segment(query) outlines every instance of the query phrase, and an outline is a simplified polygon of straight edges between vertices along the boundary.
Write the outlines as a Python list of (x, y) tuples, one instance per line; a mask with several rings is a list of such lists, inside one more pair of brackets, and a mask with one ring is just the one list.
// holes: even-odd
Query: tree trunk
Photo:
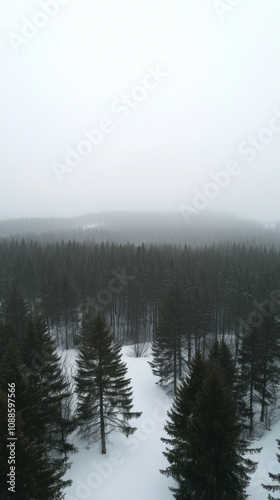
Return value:
[(65, 339), (66, 345), (66, 349), (67, 351), (69, 347), (68, 344), (68, 311), (66, 307), (65, 314)]
[(176, 348), (176, 340), (174, 343), (174, 375), (174, 395), (176, 395), (177, 389), (177, 358), (176, 353), (177, 355)]
[(102, 454), (106, 454), (106, 438), (105, 431), (104, 410), (103, 392), (102, 381), (102, 362), (101, 347), (99, 347), (99, 390), (100, 410), (100, 421), (101, 441), (101, 452)]
[[(250, 409), (250, 424), (249, 428), (250, 436), (251, 437), (253, 430), (253, 376), (251, 372), (250, 389), (250, 401), (249, 405)], [(253, 367), (253, 365), (251, 368), (252, 371)]]
[(265, 364), (263, 379), (262, 390), (261, 409), (260, 422), (264, 422), (265, 413), (266, 403), (265, 397), (266, 395), (267, 377), (267, 361)]

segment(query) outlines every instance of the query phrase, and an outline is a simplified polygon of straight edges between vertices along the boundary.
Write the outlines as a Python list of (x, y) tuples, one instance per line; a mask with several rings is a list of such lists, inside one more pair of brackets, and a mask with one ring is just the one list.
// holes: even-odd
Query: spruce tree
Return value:
[(174, 399), (172, 408), (168, 413), (169, 420), (165, 426), (165, 430), (169, 437), (161, 440), (170, 447), (163, 453), (170, 465), (166, 470), (161, 472), (167, 476), (172, 476), (178, 484), (178, 489), (171, 488), (175, 498), (182, 499), (193, 498), (186, 496), (182, 496), (189, 491), (184, 489), (184, 471), (186, 458), (187, 446), (189, 441), (188, 437), (189, 433), (190, 417), (193, 411), (197, 396), (203, 385), (207, 368), (207, 364), (199, 350), (198, 350), (191, 361), (189, 368), (189, 372), (185, 380), (180, 386)]
[(16, 395), (17, 409), (21, 411), (24, 407), (29, 408), (30, 413), (35, 415), (38, 405), (35, 406), (33, 403), (36, 396), (31, 390), (28, 391), (27, 378), (26, 370), (22, 362), (21, 356), (13, 338), (11, 338), (8, 344), (7, 349), (0, 362), (0, 389), (6, 393), (9, 383), (14, 383), (16, 388)]
[(65, 407), (69, 403), (70, 393), (68, 385), (63, 376), (60, 364), (60, 360), (56, 352), (55, 345), (49, 335), (44, 323), (40, 318), (30, 318), (23, 350), (20, 354), (12, 339), (0, 364), (0, 388), (5, 392), (9, 383), (14, 381), (16, 388), (16, 409), (21, 415), (24, 425), (24, 437), (37, 448), (34, 453), (46, 458), (49, 470), (53, 470), (61, 478), (70, 466), (68, 459), (69, 453), (75, 451), (74, 447), (69, 441), (69, 435), (74, 429), (73, 421), (69, 420)]
[[(247, 404), (240, 386), (237, 368), (235, 365), (233, 357), (227, 344), (223, 341), (215, 341), (210, 350), (208, 361), (209, 365), (217, 364), (221, 370), (223, 374), (225, 384), (227, 385), (236, 403), (240, 422), (242, 426), (242, 436), (240, 439), (240, 443), (243, 454), (253, 454), (261, 452), (261, 448), (250, 448), (250, 441), (247, 437), (248, 431), (248, 418), (250, 415), (250, 411)], [(249, 458), (247, 463), (250, 463)]]
[(23, 417), (27, 425), (32, 427), (39, 442), (45, 445), (47, 451), (50, 450), (53, 454), (57, 454), (57, 460), (61, 462), (61, 455), (64, 455), (64, 461), (67, 455), (75, 450), (74, 445), (69, 442), (69, 436), (75, 429), (74, 419), (68, 414), (68, 408), (71, 401), (72, 395), (69, 383), (62, 370), (61, 357), (57, 354), (55, 341), (51, 337), (44, 320), (39, 316), (35, 316), (34, 318), (30, 317), (22, 353), (24, 361), (24, 367), (27, 378), (27, 386), (32, 391), (34, 404), (37, 408), (36, 414), (30, 406), (22, 410)]
[(0, 389), (0, 496), (1, 500), (62, 500), (65, 496), (64, 490), (71, 485), (71, 480), (63, 480), (64, 471), (53, 464), (45, 452), (44, 447), (36, 442), (25, 434), (25, 425), (20, 411), (16, 411), (15, 416), (15, 432), (16, 436), (15, 447), (15, 492), (7, 489), (12, 486), (7, 483), (10, 466), (13, 466), (13, 455), (11, 455), (7, 445), (12, 443), (8, 441), (7, 408), (8, 397), (6, 393)]
[[(30, 345), (30, 360), (25, 352), (27, 364), (23, 363), (21, 354), (11, 338), (7, 350), (0, 363), (1, 418), (0, 427), (2, 429), (0, 449), (1, 460), (6, 461), (5, 471), (7, 466), (5, 445), (7, 424), (7, 393), (8, 383), (15, 383), (16, 421), (16, 476), (17, 494), (9, 497), (3, 496), (3, 499), (17, 498), (23, 500), (49, 500), (53, 498), (59, 500), (64, 498), (63, 489), (70, 485), (72, 481), (66, 481), (62, 479), (69, 466), (66, 454), (74, 448), (65, 441), (66, 431), (62, 438), (61, 434), (56, 432), (58, 423), (56, 419), (54, 424), (54, 418), (55, 412), (49, 409), (57, 410), (56, 405), (60, 403), (54, 397), (53, 388), (46, 384), (47, 380), (46, 371), (38, 370), (38, 366), (30, 361), (38, 353), (35, 348), (39, 349), (38, 338), (34, 336)], [(31, 319), (25, 342), (31, 341), (30, 334), (35, 324)], [(55, 369), (50, 373), (55, 383), (57, 373)], [(39, 320), (37, 326), (39, 331), (43, 325)], [(50, 351), (45, 351), (44, 354), (50, 356)], [(60, 440), (56, 440), (59, 434)]]
[(211, 347), (208, 358), (210, 364), (215, 363), (219, 365), (223, 373), (225, 383), (227, 384), (230, 389), (233, 389), (237, 382), (237, 372), (236, 372), (234, 360), (231, 354), (230, 350), (228, 346), (224, 341), (220, 342), (217, 340), (215, 340)]
[(179, 287), (172, 285), (167, 295), (161, 305), (158, 325), (155, 338), (152, 347), (152, 351), (153, 359), (150, 363), (154, 375), (159, 377), (158, 384), (169, 393), (176, 394), (178, 386), (186, 371), (186, 333), (184, 330), (184, 319), (182, 296)]
[(266, 422), (266, 427), (269, 427), (268, 419), (266, 419), (266, 413), (270, 404), (274, 402), (276, 390), (279, 385), (280, 367), (279, 368), (280, 350), (280, 330), (279, 323), (276, 316), (263, 316), (258, 327), (250, 326), (244, 329), (239, 357), (240, 373), (240, 385), (247, 400), (249, 409), (249, 432), (252, 437), (254, 429), (254, 417), (257, 402), (260, 408), (260, 422)]
[(218, 364), (213, 363), (204, 370), (205, 375), (201, 386), (201, 378), (196, 395), (189, 389), (193, 383), (192, 377), (196, 370), (192, 367), (189, 378), (184, 382), (175, 398), (172, 410), (169, 414), (170, 421), (166, 425), (165, 430), (170, 437), (162, 440), (170, 446), (164, 453), (170, 465), (163, 473), (168, 476), (172, 476), (178, 484), (178, 488), (170, 488), (176, 500), (196, 500), (200, 499), (211, 500), (221, 499), (239, 500), (247, 498), (245, 490), (249, 482), (249, 476), (256, 468), (256, 463), (246, 459), (242, 455), (242, 440), (241, 435), (242, 427), (240, 423), (236, 402), (224, 378), (223, 373)]
[(127, 377), (127, 366), (121, 359), (121, 346), (114, 341), (103, 316), (98, 313), (95, 317), (89, 314), (83, 322), (82, 330), (79, 336), (79, 346), (77, 364), (76, 386), (77, 392), (77, 407), (76, 420), (78, 424), (80, 437), (89, 443), (101, 442), (101, 453), (106, 454), (106, 437), (112, 430), (117, 429), (127, 436), (135, 432), (136, 428), (129, 425), (129, 419), (140, 417), (141, 413), (131, 411), (133, 407), (131, 381)]
[[(255, 387), (258, 395), (258, 399), (260, 406), (260, 421), (265, 422), (269, 405), (275, 400), (277, 390), (279, 386), (280, 368), (279, 364), (280, 356), (280, 325), (275, 315), (271, 316), (265, 316), (263, 319), (263, 323), (259, 329), (258, 335), (260, 347), (260, 357), (258, 361), (258, 368), (260, 375), (256, 381)], [(269, 422), (266, 420), (266, 428), (269, 428)]]
[(257, 381), (260, 380), (260, 374), (258, 365), (260, 357), (260, 347), (258, 334), (258, 330), (255, 328), (250, 331), (246, 329), (243, 333), (239, 354), (238, 363), (240, 368), (239, 379), (239, 389), (246, 403), (248, 410), (248, 431), (250, 439), (253, 435), (254, 428), (255, 402), (257, 401), (256, 386)]

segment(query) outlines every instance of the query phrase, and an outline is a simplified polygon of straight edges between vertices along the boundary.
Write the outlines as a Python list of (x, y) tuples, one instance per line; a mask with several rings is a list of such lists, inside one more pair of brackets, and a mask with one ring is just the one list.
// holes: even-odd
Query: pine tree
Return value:
[[(255, 387), (258, 395), (258, 399), (261, 407), (260, 420), (261, 422), (265, 422), (265, 417), (269, 406), (275, 399), (275, 394), (279, 385), (280, 369), (279, 365), (280, 355), (280, 326), (275, 316), (267, 316), (263, 318), (263, 323), (259, 329), (258, 336), (260, 347), (259, 351), (260, 355), (258, 362), (258, 368), (260, 375), (256, 381)], [(265, 427), (269, 427), (268, 422)]]
[[(240, 418), (241, 419), (244, 431), (244, 438), (247, 433), (248, 427), (247, 420), (250, 415), (250, 411), (246, 403), (240, 383), (237, 368), (234, 361), (233, 357), (228, 346), (224, 341), (220, 342), (215, 340), (210, 350), (209, 357), (209, 361), (210, 365), (214, 363), (218, 364), (223, 373), (224, 378), (224, 382), (228, 385), (230, 391), (232, 391), (234, 397), (237, 404)], [(244, 444), (247, 451), (248, 447), (247, 444), (245, 446), (245, 439)]]
[(7, 441), (8, 435), (7, 431), (8, 397), (6, 393), (0, 389), (0, 496), (1, 500), (61, 500), (65, 497), (64, 490), (71, 485), (72, 481), (63, 479), (64, 471), (52, 463), (41, 445), (25, 435), (25, 425), (20, 412), (16, 411), (15, 416), (16, 439), (15, 444), (15, 472), (16, 476), (15, 487), (15, 492), (7, 490), (10, 486), (7, 482), (10, 466), (13, 466), (13, 456), (6, 445), (12, 441)]
[(256, 383), (260, 378), (260, 373), (258, 367), (260, 356), (260, 347), (257, 328), (250, 331), (246, 329), (243, 333), (238, 361), (240, 367), (239, 382), (240, 391), (246, 403), (248, 410), (248, 430), (250, 438), (253, 436), (254, 424), (254, 414), (255, 416), (254, 404), (257, 400), (256, 387)]
[(242, 429), (238, 416), (237, 405), (224, 379), (220, 366), (214, 363), (206, 369), (202, 369), (205, 374), (203, 382), (199, 376), (198, 391), (196, 395), (189, 389), (193, 383), (194, 366), (193, 365), (188, 379), (184, 382), (175, 398), (172, 410), (169, 414), (170, 421), (166, 425), (165, 430), (170, 437), (162, 440), (172, 448), (168, 449), (164, 453), (170, 465), (163, 473), (167, 476), (172, 476), (178, 484), (178, 488), (170, 488), (177, 500), (203, 499), (208, 500), (224, 499), (239, 500), (247, 498), (245, 491), (249, 481), (249, 476), (256, 468), (256, 464), (243, 458), (240, 452), (242, 448), (241, 441), (241, 433)]
[(186, 370), (185, 338), (184, 334), (183, 309), (182, 296), (179, 288), (173, 285), (164, 300), (161, 306), (158, 326), (155, 339), (152, 346), (152, 350), (153, 360), (150, 364), (152, 368), (153, 374), (159, 377), (158, 383), (168, 392), (176, 394), (177, 388), (179, 383), (182, 379)]
[[(23, 351), (20, 353), (11, 339), (7, 350), (0, 364), (0, 388), (5, 392), (9, 383), (14, 381), (16, 388), (16, 409), (21, 414), (24, 424), (24, 437), (37, 447), (39, 455), (46, 458), (49, 468), (54, 470), (58, 476), (62, 477), (70, 466), (68, 459), (69, 453), (75, 451), (74, 447), (69, 441), (69, 435), (74, 429), (73, 421), (69, 420), (65, 407), (69, 402), (70, 394), (68, 385), (63, 376), (60, 365), (60, 360), (56, 353), (55, 345), (45, 327), (44, 322), (38, 317), (30, 318)], [(21, 361), (24, 357), (25, 363)]]
[[(7, 349), (0, 362), (0, 389), (5, 392), (7, 392), (8, 383), (14, 383), (16, 387), (16, 393), (17, 409), (20, 410), (27, 406), (29, 407), (31, 414), (35, 412), (36, 408), (33, 404), (35, 394), (31, 395), (31, 391), (27, 395), (27, 374), (21, 358), (20, 353), (15, 343), (15, 338), (10, 338)], [(28, 405), (26, 403), (28, 399)]]
[[(14, 382), (16, 389), (16, 435), (17, 439), (16, 446), (16, 481), (18, 496), (4, 497), (3, 498), (17, 498), (23, 500), (49, 500), (53, 498), (58, 500), (64, 498), (63, 489), (72, 483), (62, 479), (69, 466), (65, 453), (73, 450), (72, 446), (62, 439), (58, 442), (53, 421), (55, 413), (48, 411), (54, 408), (58, 402), (53, 399), (53, 389), (46, 385), (46, 372), (38, 370), (38, 366), (30, 361), (39, 348), (38, 338), (35, 336), (29, 337), (35, 323), (31, 319), (25, 342), (29, 343), (29, 360), (25, 350), (27, 364), (23, 364), (21, 355), (13, 340), (10, 340), (7, 350), (0, 363), (0, 375), (1, 407), (2, 423), (6, 418), (5, 427), (0, 424), (2, 429), (0, 450), (1, 459), (7, 460), (4, 444), (6, 439), (5, 430), (7, 426), (7, 392), (8, 383)], [(37, 318), (38, 331), (44, 324)], [(55, 382), (56, 376), (55, 368), (50, 374)], [(51, 356), (51, 351), (45, 351), (45, 355)], [(48, 404), (45, 403), (49, 396)]]
[[(57, 454), (59, 457), (63, 454), (65, 458), (70, 453), (75, 451), (75, 447), (69, 441), (69, 436), (75, 429), (74, 419), (69, 415), (68, 410), (72, 395), (69, 383), (64, 374), (62, 368), (61, 359), (57, 354), (55, 341), (52, 339), (45, 323), (40, 316), (29, 317), (28, 327), (22, 354), (28, 382), (27, 383), (33, 394), (34, 406), (37, 406), (36, 414), (30, 407), (23, 409), (23, 417), (27, 425), (33, 427), (35, 435), (39, 441), (45, 445), (47, 450)], [(56, 460), (62, 460), (61, 457)]]
[(106, 454), (106, 437), (112, 430), (117, 429), (127, 436), (135, 432), (136, 428), (129, 425), (129, 419), (140, 417), (141, 413), (131, 411), (133, 406), (130, 379), (126, 378), (127, 372), (126, 364), (121, 361), (121, 346), (114, 341), (109, 329), (107, 329), (104, 317), (98, 314), (94, 317), (89, 315), (83, 322), (83, 326), (79, 339), (79, 347), (77, 363), (78, 369), (76, 378), (77, 398), (77, 409), (76, 420), (79, 426), (79, 434), (81, 438), (89, 443), (96, 442), (101, 442), (101, 453)]
[[(268, 485), (262, 484), (263, 488), (268, 491), (271, 492), (275, 493), (276, 492), (280, 492), (280, 473), (276, 474), (274, 472), (274, 474), (269, 472), (269, 476), (275, 484)], [(270, 492), (268, 495), (268, 500), (279, 500), (279, 497), (275, 497), (270, 495)], [(280, 438), (276, 440), (278, 447), (279, 451), (280, 449)], [(280, 454), (276, 453), (278, 463), (280, 463)]]
[(175, 498), (181, 500), (193, 497), (183, 496), (188, 490), (184, 490), (184, 472), (190, 420), (191, 415), (196, 401), (197, 395), (202, 388), (206, 374), (207, 364), (199, 350), (198, 349), (190, 363), (189, 372), (185, 380), (180, 386), (174, 399), (173, 405), (171, 409), (168, 413), (169, 420), (165, 426), (165, 430), (169, 437), (167, 438), (161, 438), (163, 442), (171, 447), (163, 453), (170, 465), (166, 470), (161, 472), (167, 476), (172, 476), (178, 483), (178, 489), (171, 488)]
[[(251, 448), (250, 441), (247, 436), (248, 432), (248, 418), (250, 415), (250, 411), (247, 404), (240, 386), (237, 368), (235, 365), (233, 357), (227, 344), (223, 341), (215, 341), (211, 347), (208, 360), (209, 366), (218, 365), (222, 372), (224, 381), (232, 395), (237, 406), (239, 421), (242, 427), (242, 432), (240, 436), (240, 449), (243, 455), (255, 454), (260, 452), (262, 448)], [(247, 465), (251, 467), (255, 467), (255, 463), (247, 457)]]
[[(249, 410), (249, 431), (252, 436), (254, 427), (254, 404), (259, 402), (260, 408), (260, 421), (264, 422), (268, 407), (275, 399), (275, 393), (279, 383), (280, 369), (279, 365), (280, 351), (280, 329), (279, 324), (275, 316), (263, 316), (259, 327), (253, 327), (249, 325), (244, 329), (239, 359), (240, 371), (240, 384), (247, 399)], [(265, 426), (270, 426), (267, 422)]]
[(217, 339), (212, 345), (209, 354), (209, 363), (211, 364), (215, 363), (219, 365), (223, 373), (225, 383), (227, 384), (230, 389), (233, 389), (236, 384), (237, 380), (237, 375), (235, 367), (234, 360), (231, 354), (230, 350), (228, 346), (225, 342), (219, 342)]

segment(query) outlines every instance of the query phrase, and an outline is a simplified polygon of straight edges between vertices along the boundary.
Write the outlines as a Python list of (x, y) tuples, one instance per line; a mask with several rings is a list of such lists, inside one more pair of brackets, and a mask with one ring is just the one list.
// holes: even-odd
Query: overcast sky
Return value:
[(15, 217), (61, 215), (67, 216), (102, 210), (177, 210), (183, 206), (194, 213), (204, 209), (229, 211), (245, 217), (264, 219), (280, 219), (280, 0), (106, 0), (14, 0), (10, 2), (0, 0), (1, 38), (1, 135), (0, 218)]

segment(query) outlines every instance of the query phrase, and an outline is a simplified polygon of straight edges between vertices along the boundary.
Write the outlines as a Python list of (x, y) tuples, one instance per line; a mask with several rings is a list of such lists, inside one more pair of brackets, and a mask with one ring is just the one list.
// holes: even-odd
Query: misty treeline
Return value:
[(20, 240), (0, 240), (0, 288), (1, 316), (3, 320), (13, 322), (15, 309), (24, 316), (27, 311), (42, 314), (50, 328), (56, 332), (58, 341), (64, 347), (72, 347), (81, 318), (89, 304), (104, 314), (117, 339), (124, 345), (137, 341), (153, 341), (157, 329), (160, 306), (166, 298), (172, 285), (176, 285), (180, 291), (184, 317), (183, 326), (186, 336), (190, 339), (188, 356), (189, 360), (194, 343), (202, 342), (204, 346), (209, 335), (224, 337), (227, 333), (235, 337), (243, 323), (256, 308), (256, 304), (270, 299), (271, 293), (279, 288), (280, 269), (279, 265), (280, 251), (259, 246), (253, 247), (223, 244), (193, 249), (187, 246), (163, 245), (136, 246), (132, 244), (119, 245), (106, 243), (98, 244), (91, 242), (78, 243), (74, 241), (43, 245), (39, 242)]
[(188, 246), (198, 247), (220, 243), (244, 243), (249, 245), (264, 244), (269, 248), (273, 247), (280, 248), (280, 221), (269, 224), (254, 221), (242, 220), (230, 214), (212, 213), (203, 211), (196, 215), (191, 215), (182, 205), (182, 211), (170, 212), (103, 212), (86, 214), (74, 217), (28, 218), (0, 220), (0, 237), (10, 238), (14, 237), (18, 239), (23, 238), (32, 239), (45, 244), (64, 240), (65, 241), (74, 240), (78, 242), (93, 241), (97, 243), (108, 242), (118, 244), (129, 242), (136, 245), (147, 244), (171, 244), (183, 245), (187, 242)]

